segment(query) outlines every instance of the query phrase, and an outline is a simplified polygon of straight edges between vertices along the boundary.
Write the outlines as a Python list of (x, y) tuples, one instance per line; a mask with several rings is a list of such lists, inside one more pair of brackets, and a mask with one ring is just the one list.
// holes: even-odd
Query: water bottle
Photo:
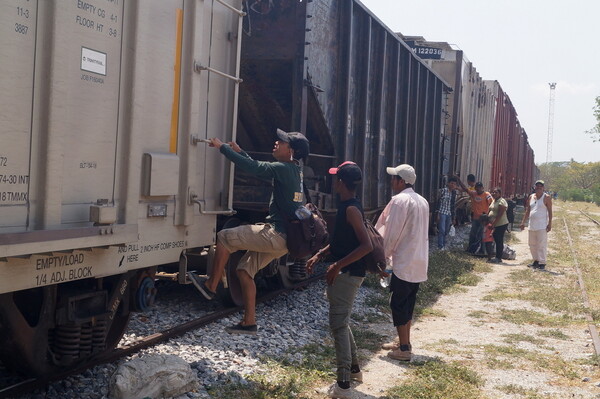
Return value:
[(388, 277), (383, 277), (380, 279), (380, 283), (381, 287), (386, 288), (388, 288), (390, 284), (393, 271), (392, 269), (386, 269), (385, 271), (388, 275)]
[(295, 212), (296, 217), (300, 220), (303, 220), (308, 218), (312, 215), (311, 214), (310, 210), (303, 206), (300, 206)]

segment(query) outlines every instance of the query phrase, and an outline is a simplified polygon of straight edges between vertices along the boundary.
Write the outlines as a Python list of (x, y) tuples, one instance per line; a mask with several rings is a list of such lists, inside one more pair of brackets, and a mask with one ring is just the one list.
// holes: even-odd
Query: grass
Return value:
[[(481, 299), (485, 301), (495, 302), (509, 300), (517, 300), (526, 301), (537, 307), (542, 307), (561, 315), (551, 316), (545, 316), (540, 312), (529, 310), (521, 310), (515, 311), (503, 310), (502, 319), (518, 324), (534, 324), (551, 327), (560, 326), (570, 323), (584, 322), (585, 309), (581, 301), (577, 300), (580, 296), (577, 288), (575, 275), (570, 274), (542, 273), (527, 269), (520, 269), (512, 272), (509, 277), (511, 284), (496, 289)], [(552, 255), (554, 257), (561, 256), (562, 249)]]
[(478, 374), (464, 366), (456, 362), (452, 362), (446, 363), (439, 360), (435, 360), (422, 363), (411, 363), (409, 367), (411, 375), (405, 379), (405, 383), (394, 387), (386, 391), (383, 398), (388, 399), (403, 399), (407, 398), (416, 399), (474, 399), (485, 398), (480, 388), (483, 384), (483, 380)]
[(472, 286), (477, 284), (482, 279), (477, 274), (481, 269), (486, 270), (492, 270), (481, 266), (481, 261), (461, 253), (436, 251), (430, 255), (429, 261), (428, 280), (420, 285), (415, 308), (415, 314), (417, 317), (426, 314), (426, 309), (432, 306), (438, 299), (440, 295), (456, 292), (462, 286)]
[(597, 367), (600, 367), (600, 356), (595, 354), (586, 358), (580, 359), (577, 364), (586, 365)]
[[(323, 385), (335, 379), (334, 368), (335, 351), (332, 345), (311, 344), (293, 351), (302, 354), (301, 361), (291, 360), (285, 356), (278, 358), (262, 358), (263, 371), (247, 376), (244, 382), (235, 382), (214, 386), (209, 389), (210, 396), (216, 399), (306, 399), (313, 398), (314, 386)], [(364, 344), (364, 336), (356, 341)]]
[(375, 333), (370, 330), (361, 328), (354, 328), (353, 326), (352, 330), (356, 343), (358, 349), (364, 349), (373, 352), (379, 350), (383, 342), (388, 338), (380, 334)]
[(519, 325), (530, 324), (546, 327), (555, 327), (569, 325), (575, 321), (568, 315), (564, 314), (561, 316), (548, 315), (548, 314), (526, 309), (500, 309), (500, 319)]
[(531, 343), (537, 345), (542, 345), (546, 342), (545, 341), (530, 335), (524, 334), (505, 334), (503, 335), (504, 339), (504, 343), (505, 342), (509, 344), (517, 344), (521, 342), (526, 342)]
[(481, 319), (486, 318), (490, 316), (490, 313), (489, 313), (485, 311), (477, 310), (479, 311), (472, 311), (467, 314), (468, 317), (476, 318), (477, 319)]
[(570, 337), (562, 332), (561, 330), (556, 329), (553, 329), (549, 330), (544, 330), (539, 332), (539, 335), (544, 337), (553, 338), (561, 340), (568, 340)]
[(538, 394), (537, 390), (533, 389), (528, 389), (518, 385), (514, 384), (509, 384), (505, 385), (501, 385), (494, 388), (506, 394), (513, 395), (518, 395), (524, 399), (546, 399), (551, 398), (544, 394), (545, 395)]
[(541, 273), (528, 270), (517, 270), (511, 273), (509, 277), (511, 283), (510, 287), (502, 287), (495, 290), (481, 299), (487, 301), (499, 301), (513, 299), (527, 301), (537, 306), (541, 306), (549, 310), (567, 315), (574, 320), (583, 318), (585, 310), (581, 301), (573, 300), (573, 298), (578, 298), (578, 293), (575, 286), (577, 280), (572, 276), (562, 276), (558, 277), (548, 273)]
[(486, 362), (489, 368), (511, 369), (515, 368), (522, 369), (526, 369), (526, 364), (528, 364), (536, 370), (553, 373), (569, 380), (575, 380), (579, 378), (579, 374), (574, 364), (563, 359), (559, 356), (546, 354), (540, 352), (518, 348), (513, 345), (484, 345), (484, 352), (486, 356)]
[[(564, 227), (563, 216), (567, 221), (567, 225), (570, 233), (577, 262), (581, 271), (591, 307), (590, 311), (595, 321), (600, 321), (600, 278), (597, 273), (597, 266), (600, 262), (600, 254), (596, 249), (596, 243), (600, 234), (600, 227), (591, 223), (586, 217), (579, 213), (579, 209), (589, 212), (593, 210), (597, 211), (597, 207), (586, 203), (560, 202), (560, 210), (556, 212), (555, 223), (556, 227), (560, 226), (560, 229), (554, 229), (557, 239), (566, 244), (568, 240)], [(573, 255), (568, 245), (564, 245), (560, 252), (560, 260), (566, 264), (574, 265)], [(596, 220), (600, 219), (596, 216)]]

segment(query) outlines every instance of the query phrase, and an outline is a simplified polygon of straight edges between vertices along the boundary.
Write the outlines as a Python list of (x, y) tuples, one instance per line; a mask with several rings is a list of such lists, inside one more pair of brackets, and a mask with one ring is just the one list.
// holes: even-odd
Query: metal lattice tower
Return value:
[(553, 134), (554, 114), (555, 90), (557, 83), (549, 83), (550, 90), (549, 109), (548, 129), (547, 144), (547, 150), (546, 163), (550, 163), (552, 159), (552, 150)]

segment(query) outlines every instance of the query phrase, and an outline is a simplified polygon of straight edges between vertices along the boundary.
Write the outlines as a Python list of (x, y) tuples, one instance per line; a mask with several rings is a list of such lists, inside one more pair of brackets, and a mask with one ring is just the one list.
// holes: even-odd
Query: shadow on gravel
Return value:
[(542, 273), (546, 273), (555, 276), (560, 276), (564, 275), (564, 273), (551, 271), (552, 270), (536, 270), (536, 272)]
[(390, 364), (406, 368), (415, 366), (416, 365), (421, 365), (427, 362), (434, 361), (440, 361), (439, 357), (434, 357), (422, 355), (417, 354), (413, 354), (412, 359), (410, 362), (395, 360), (388, 357), (384, 354), (378, 356), (379, 359)]

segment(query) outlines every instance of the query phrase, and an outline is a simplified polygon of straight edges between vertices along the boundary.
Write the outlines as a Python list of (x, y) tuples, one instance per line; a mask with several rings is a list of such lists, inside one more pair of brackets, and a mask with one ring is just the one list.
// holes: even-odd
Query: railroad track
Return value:
[[(587, 310), (585, 313), (585, 317), (588, 324), (588, 330), (590, 333), (594, 347), (595, 354), (600, 357), (600, 338), (593, 318), (591, 314), (591, 306), (584, 282), (582, 273), (579, 264), (567, 223), (565, 218), (563, 216), (563, 221), (568, 240), (575, 266), (576, 271), (578, 278), (578, 283), (580, 287), (584, 305)], [(593, 219), (582, 211), (579, 211), (598, 224), (598, 222)]]
[(595, 219), (590, 215), (586, 212), (582, 210), (579, 210), (580, 214), (581, 213), (590, 220), (598, 226), (600, 227), (600, 223), (599, 221)]
[[(204, 326), (243, 310), (242, 306), (220, 309), (209, 314), (167, 329), (159, 333), (152, 334), (125, 346), (119, 347), (110, 352), (100, 355), (91, 361), (73, 368), (57, 373), (38, 378), (31, 378), (0, 389), (0, 398), (11, 398), (21, 396), (31, 392), (37, 389), (42, 389), (52, 382), (59, 381), (71, 376), (84, 372), (86, 370), (98, 365), (114, 362), (124, 357), (145, 349)], [(292, 291), (306, 286), (324, 277), (324, 272), (287, 288), (276, 290), (257, 298), (257, 303), (267, 302), (284, 293)]]

